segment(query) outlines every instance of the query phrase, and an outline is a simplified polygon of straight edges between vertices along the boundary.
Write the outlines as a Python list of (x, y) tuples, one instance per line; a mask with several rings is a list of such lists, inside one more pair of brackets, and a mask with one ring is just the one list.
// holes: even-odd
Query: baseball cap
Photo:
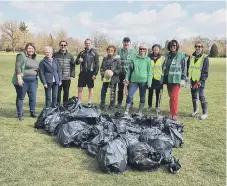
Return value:
[(124, 37), (123, 42), (130, 42), (130, 38), (128, 37)]

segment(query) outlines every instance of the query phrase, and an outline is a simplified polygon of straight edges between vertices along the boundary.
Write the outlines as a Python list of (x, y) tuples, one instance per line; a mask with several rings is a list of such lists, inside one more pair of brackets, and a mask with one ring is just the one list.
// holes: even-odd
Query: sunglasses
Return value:
[(114, 51), (114, 49), (108, 49), (108, 51)]
[(61, 46), (68, 46), (65, 44), (61, 44)]
[(178, 45), (174, 44), (170, 47), (176, 47)]
[(145, 48), (139, 48), (140, 51), (145, 50), (147, 49)]
[(201, 48), (203, 46), (195, 46), (195, 48)]

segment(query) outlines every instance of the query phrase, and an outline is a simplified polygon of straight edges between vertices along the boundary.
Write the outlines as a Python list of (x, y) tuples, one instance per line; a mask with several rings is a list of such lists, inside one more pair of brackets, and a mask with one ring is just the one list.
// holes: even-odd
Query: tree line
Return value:
[[(62, 30), (56, 33), (49, 33), (41, 32), (36, 34), (32, 33), (28, 30), (28, 26), (24, 22), (20, 22), (13, 20), (8, 20), (0, 25), (1, 36), (0, 41), (0, 50), (3, 51), (9, 52), (13, 51), (14, 52), (18, 51), (23, 50), (24, 46), (26, 42), (34, 42), (36, 46), (37, 53), (43, 53), (44, 47), (48, 45), (53, 47), (54, 51), (58, 51), (59, 47), (58, 45), (61, 40), (66, 40), (68, 43), (68, 49), (74, 54), (72, 55), (77, 55), (82, 49), (83, 51), (84, 46), (83, 42), (78, 39), (68, 36), (66, 31)], [(204, 37), (200, 36), (198, 36), (185, 39), (179, 40), (181, 50), (185, 52), (187, 55), (191, 55), (194, 51), (194, 45), (196, 41), (202, 41), (204, 48), (204, 52), (212, 57), (226, 57), (226, 41), (227, 41), (226, 37), (218, 38), (217, 37), (211, 38)], [(109, 38), (107, 34), (102, 33), (98, 31), (91, 32), (90, 38), (93, 42), (94, 47), (101, 56), (104, 56), (106, 53), (106, 49), (109, 44), (115, 44), (118, 48), (121, 44), (121, 42), (114, 41)], [(167, 40), (161, 51), (164, 56), (168, 52), (167, 48), (168, 40)], [(139, 41), (134, 41), (136, 42), (132, 42), (132, 47), (136, 50), (139, 43)], [(147, 43), (147, 47), (151, 48), (151, 44)]]

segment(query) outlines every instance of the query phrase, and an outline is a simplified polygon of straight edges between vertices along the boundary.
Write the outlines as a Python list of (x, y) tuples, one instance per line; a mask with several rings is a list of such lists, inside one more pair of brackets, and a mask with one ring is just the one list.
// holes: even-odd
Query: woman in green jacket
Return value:
[(127, 73), (126, 76), (125, 82), (125, 86), (129, 86), (128, 85), (130, 81), (130, 85), (127, 97), (127, 101), (125, 114), (127, 115), (133, 99), (133, 97), (137, 89), (139, 88), (140, 98), (140, 103), (138, 113), (138, 115), (142, 115), (142, 111), (144, 106), (145, 101), (146, 89), (151, 87), (152, 79), (152, 72), (151, 59), (146, 55), (147, 51), (147, 48), (144, 43), (139, 46), (139, 54), (135, 55), (131, 60), (129, 64), (129, 68)]

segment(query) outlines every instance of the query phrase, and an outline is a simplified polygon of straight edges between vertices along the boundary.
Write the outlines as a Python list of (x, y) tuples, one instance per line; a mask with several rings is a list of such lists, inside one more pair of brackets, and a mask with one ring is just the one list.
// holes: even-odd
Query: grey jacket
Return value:
[(62, 80), (69, 80), (72, 76), (74, 79), (75, 75), (75, 62), (73, 57), (71, 53), (67, 51), (64, 53), (62, 53), (59, 51), (55, 53), (54, 52), (53, 57), (58, 61), (61, 71), (62, 76)]
[[(113, 77), (111, 78), (111, 82), (109, 83), (114, 84), (115, 84), (119, 82), (119, 73), (120, 73), (122, 69), (120, 56), (119, 55), (115, 56), (111, 56), (113, 57), (108, 56), (104, 57), (103, 60), (100, 70), (101, 76), (103, 79), (105, 71), (108, 70), (112, 70), (114, 73)], [(107, 67), (107, 63), (111, 63), (111, 67), (109, 68)]]

